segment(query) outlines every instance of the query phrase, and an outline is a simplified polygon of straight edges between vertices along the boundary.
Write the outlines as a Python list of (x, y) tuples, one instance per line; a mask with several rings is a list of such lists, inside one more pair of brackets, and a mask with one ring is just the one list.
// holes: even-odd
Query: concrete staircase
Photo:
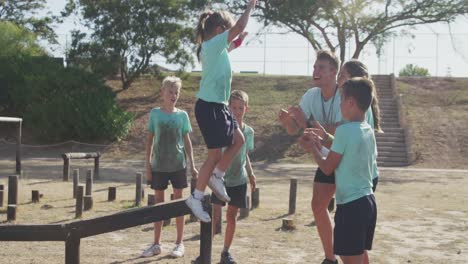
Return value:
[(376, 134), (376, 138), (378, 151), (378, 166), (387, 167), (396, 167), (407, 166), (410, 164), (408, 142), (405, 129), (401, 125), (399, 111), (398, 102), (395, 96), (395, 83), (393, 75), (373, 75), (372, 78), (376, 87), (379, 100), (379, 104), (381, 117), (381, 126), (384, 133)]

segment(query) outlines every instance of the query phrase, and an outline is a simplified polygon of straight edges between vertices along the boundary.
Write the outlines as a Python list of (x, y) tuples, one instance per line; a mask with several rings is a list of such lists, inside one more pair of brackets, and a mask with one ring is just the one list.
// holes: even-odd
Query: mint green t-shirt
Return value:
[[(300, 104), (301, 109), (309, 120), (312, 116), (315, 121), (316, 121), (323, 125), (328, 125), (339, 124), (344, 121), (342, 117), (340, 105), (341, 99), (341, 95), (338, 89), (334, 96), (325, 101), (323, 99), (321, 94), (321, 90), (318, 86), (310, 89), (305, 93), (301, 99)], [(366, 120), (374, 129), (374, 122), (371, 108), (369, 108), (366, 113)]]
[(151, 162), (152, 171), (165, 172), (174, 172), (186, 168), (186, 161), (184, 145), (184, 136), (192, 131), (188, 115), (185, 111), (176, 108), (173, 113), (167, 113), (163, 111), (159, 107), (151, 110), (148, 125), (149, 132), (153, 133), (154, 137)]
[(232, 71), (227, 48), (229, 47), (228, 38), (228, 31), (225, 32), (218, 35), (209, 40), (202, 42), (200, 58), (202, 66), (202, 75), (200, 83), (200, 89), (196, 97), (207, 102), (222, 103), (227, 104), (231, 89)]
[(364, 122), (350, 122), (340, 125), (336, 130), (334, 140), (330, 150), (342, 155), (341, 161), (335, 171), (336, 197), (337, 204), (344, 204), (355, 200), (367, 195), (372, 194), (372, 179), (376, 165), (376, 161), (377, 151), (375, 137), (373, 130), (368, 123)]
[[(307, 119), (313, 118), (316, 121), (323, 125), (339, 124), (348, 122), (342, 118), (340, 103), (341, 103), (341, 93), (337, 90), (335, 96), (331, 98), (326, 101), (323, 100), (321, 93), (321, 88), (315, 87), (310, 89), (305, 93), (301, 99), (300, 104), (301, 109), (305, 114)], [(371, 107), (370, 106), (366, 112), (366, 120), (373, 130), (374, 128), (374, 120)], [(379, 175), (377, 166), (373, 174), (373, 178), (377, 178)], [(324, 121), (328, 120), (328, 122)]]
[(225, 176), (225, 185), (230, 187), (238, 186), (247, 183), (247, 178), (246, 161), (249, 151), (253, 150), (254, 146), (254, 130), (248, 125), (244, 124), (242, 131), (245, 139), (245, 142), (242, 146), (238, 153), (234, 158), (226, 172)]

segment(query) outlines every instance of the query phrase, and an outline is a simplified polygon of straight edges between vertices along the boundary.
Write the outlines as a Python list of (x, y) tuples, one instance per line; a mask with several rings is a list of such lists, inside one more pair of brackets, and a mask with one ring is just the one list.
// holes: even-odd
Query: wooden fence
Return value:
[[(63, 224), (35, 225), (0, 225), (0, 241), (65, 241), (65, 264), (78, 264), (80, 261), (80, 239), (84, 238), (150, 223), (190, 214), (191, 212), (185, 203), (185, 198), (176, 200), (147, 207), (132, 209), (106, 216)], [(211, 264), (212, 231), (211, 226), (211, 222), (207, 223), (201, 222), (200, 235), (200, 262), (204, 264)], [(211, 216), (211, 204), (208, 202), (203, 205)], [(204, 201), (210, 200), (207, 196)]]

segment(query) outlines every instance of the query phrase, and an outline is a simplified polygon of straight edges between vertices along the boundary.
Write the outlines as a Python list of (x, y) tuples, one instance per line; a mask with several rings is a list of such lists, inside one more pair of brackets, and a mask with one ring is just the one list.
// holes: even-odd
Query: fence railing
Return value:
[[(65, 264), (76, 264), (80, 263), (80, 239), (84, 238), (128, 228), (190, 214), (191, 212), (185, 203), (184, 199), (177, 200), (146, 207), (127, 210), (114, 214), (91, 219), (81, 220), (65, 224), (35, 225), (0, 225), (0, 241), (65, 241)], [(211, 222), (207, 223), (200, 222), (200, 255), (199, 262), (205, 264), (211, 264), (212, 231), (211, 226)], [(211, 204), (207, 201), (204, 206), (211, 216)], [(205, 201), (211, 200), (205, 196)]]

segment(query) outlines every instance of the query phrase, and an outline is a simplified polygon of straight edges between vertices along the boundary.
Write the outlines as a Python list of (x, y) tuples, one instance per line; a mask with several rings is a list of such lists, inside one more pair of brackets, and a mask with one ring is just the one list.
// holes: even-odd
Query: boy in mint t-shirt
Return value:
[(320, 152), (322, 139), (309, 129), (301, 136), (299, 143), (304, 149), (313, 154), (315, 160), (322, 171), (328, 176), (335, 171), (336, 183), (336, 196), (337, 208), (335, 216), (334, 241), (334, 254), (339, 255), (344, 263), (368, 263), (367, 250), (371, 250), (377, 215), (377, 209), (372, 189), (372, 178), (377, 164), (376, 160), (377, 154), (376, 142), (372, 127), (365, 120), (365, 114), (372, 101), (372, 93), (374, 89), (372, 81), (362, 78), (353, 78), (344, 83), (340, 107), (345, 123), (337, 127), (329, 155), (324, 159)]
[[(156, 203), (164, 202), (164, 193), (168, 186), (169, 182), (172, 184), (174, 199), (182, 198), (183, 189), (188, 186), (186, 173), (187, 165), (186, 157), (188, 157), (193, 178), (197, 178), (198, 172), (194, 165), (192, 146), (189, 134), (192, 130), (189, 119), (188, 114), (184, 111), (175, 107), (181, 88), (181, 79), (170, 75), (163, 80), (161, 90), (161, 95), (163, 102), (162, 107), (158, 107), (151, 110), (148, 125), (148, 129), (146, 145), (146, 176), (148, 184), (155, 190), (155, 197)], [(162, 221), (154, 223), (154, 243), (142, 252), (142, 257), (149, 257), (161, 253), (161, 233)], [(183, 235), (184, 223), (184, 216), (176, 217), (176, 223), (177, 235), (176, 244), (171, 254), (174, 257), (182, 257), (184, 254)]]
[[(235, 262), (229, 251), (231, 245), (233, 240), (236, 226), (236, 219), (239, 208), (247, 208), (247, 182), (249, 181), (252, 192), (256, 187), (256, 179), (251, 166), (248, 154), (254, 147), (254, 131), (251, 127), (244, 123), (244, 117), (248, 107), (248, 96), (244, 91), (236, 90), (231, 93), (229, 101), (230, 108), (234, 115), (245, 138), (245, 142), (227, 170), (225, 176), (225, 183), (227, 192), (230, 198), (226, 214), (226, 218), (227, 224), (225, 233), (224, 246), (221, 256), (220, 264), (226, 264), (235, 263)], [(212, 225), (214, 229), (217, 221), (221, 221), (217, 217), (221, 208), (225, 203), (212, 194), (212, 202), (214, 205), (213, 223)]]

